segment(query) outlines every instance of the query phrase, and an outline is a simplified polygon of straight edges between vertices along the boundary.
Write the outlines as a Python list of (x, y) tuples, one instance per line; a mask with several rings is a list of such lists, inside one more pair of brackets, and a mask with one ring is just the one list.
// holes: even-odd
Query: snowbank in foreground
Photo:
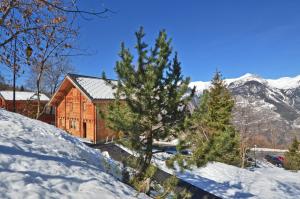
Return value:
[[(204, 167), (200, 168), (193, 168), (180, 173), (179, 169), (175, 170), (167, 168), (164, 162), (173, 155), (165, 153), (155, 153), (152, 161), (157, 167), (171, 174), (175, 175), (179, 178), (213, 194), (222, 198), (242, 198), (277, 199), (298, 199), (300, 195), (300, 172), (291, 172), (274, 166), (267, 162), (259, 162), (259, 168), (249, 169), (243, 169), (233, 166), (217, 162), (213, 163), (210, 163)], [(129, 153), (136, 155), (134, 152), (123, 146), (117, 145)]]
[(166, 167), (165, 160), (171, 155), (164, 153), (157, 153), (153, 161), (158, 167), (167, 172), (171, 173), (175, 173), (176, 176), (198, 187), (223, 198), (251, 198), (274, 199), (290, 198), (297, 199), (300, 195), (300, 172), (295, 173), (285, 170), (282, 168), (278, 168), (267, 163), (261, 162), (259, 166), (261, 168), (249, 169), (242, 169), (237, 167), (216, 162), (214, 163), (210, 163), (206, 166), (202, 168), (192, 168), (192, 170), (187, 170), (183, 172), (175, 171)]
[[(20, 115), (8, 112), (0, 108), (0, 198), (99, 198), (103, 199), (116, 198), (136, 198), (137, 193), (130, 187), (122, 183), (115, 178), (104, 172), (105, 165), (112, 163), (107, 162), (101, 153), (86, 146), (77, 139), (57, 128), (39, 121), (33, 120)], [(140, 198), (148, 198), (144, 195), (140, 195)]]

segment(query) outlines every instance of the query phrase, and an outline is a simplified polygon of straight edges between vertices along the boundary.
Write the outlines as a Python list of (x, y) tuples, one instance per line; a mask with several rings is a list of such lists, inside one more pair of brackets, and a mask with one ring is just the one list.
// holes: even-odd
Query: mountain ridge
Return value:
[[(247, 73), (239, 78), (224, 79), (236, 102), (233, 113), (234, 117), (233, 122), (239, 131), (246, 128), (248, 132), (244, 132), (249, 138), (251, 144), (260, 146), (261, 147), (286, 148), (294, 136), (300, 136), (300, 75), (293, 77), (283, 77), (276, 79), (266, 79), (254, 74)], [(190, 83), (190, 87), (196, 86), (196, 92), (198, 97), (202, 94), (203, 90), (210, 88), (210, 82), (195, 81)]]
[[(248, 73), (236, 78), (227, 78), (223, 80), (226, 82), (227, 86), (228, 85), (233, 82), (242, 81), (258, 80), (262, 80), (268, 83), (269, 86), (279, 89), (291, 89), (296, 88), (300, 86), (300, 75), (299, 75), (292, 77), (282, 77), (275, 79), (266, 79), (256, 74)], [(196, 86), (197, 91), (199, 90), (203, 91), (204, 89), (208, 89), (208, 88), (210, 85), (210, 81), (194, 81), (190, 83), (190, 87)]]

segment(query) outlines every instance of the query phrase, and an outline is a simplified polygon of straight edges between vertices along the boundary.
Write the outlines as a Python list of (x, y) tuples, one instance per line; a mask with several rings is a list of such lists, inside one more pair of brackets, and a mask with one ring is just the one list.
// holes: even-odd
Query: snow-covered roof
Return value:
[[(21, 91), (17, 91), (15, 92), (16, 96), (16, 100), (37, 100), (37, 94), (35, 92)], [(13, 100), (13, 91), (0, 91), (0, 97), (1, 95), (4, 99), (5, 100)], [(43, 101), (49, 101), (49, 98), (44, 94), (40, 94), (40, 100)]]
[[(97, 77), (86, 76), (74, 74), (68, 74), (68, 76), (88, 97), (92, 99), (90, 100), (105, 99), (115, 99), (114, 94), (115, 90), (112, 87), (112, 85), (108, 84), (105, 80)], [(118, 81), (112, 80), (111, 81), (112, 84), (116, 84), (117, 82)]]

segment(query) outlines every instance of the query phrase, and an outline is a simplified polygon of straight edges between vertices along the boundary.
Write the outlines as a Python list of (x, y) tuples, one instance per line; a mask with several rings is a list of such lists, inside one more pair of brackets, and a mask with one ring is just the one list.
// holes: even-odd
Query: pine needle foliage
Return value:
[(195, 164), (200, 167), (211, 161), (215, 161), (222, 162), (227, 164), (240, 166), (239, 145), (239, 137), (231, 122), (232, 118), (232, 110), (234, 105), (234, 101), (225, 83), (222, 78), (221, 73), (217, 71), (211, 83), (211, 87), (203, 93), (200, 102), (199, 108), (194, 111), (191, 117), (185, 122), (189, 129), (189, 136), (188, 140), (190, 141), (185, 144), (192, 148), (193, 152), (192, 158), (188, 160), (189, 164)]
[[(184, 78), (181, 72), (181, 64), (178, 59), (177, 53), (172, 53), (171, 41), (164, 30), (160, 31), (153, 48), (149, 48), (147, 44), (143, 41), (145, 34), (143, 28), (135, 33), (137, 41), (135, 48), (137, 52), (136, 64), (134, 57), (128, 48), (125, 47), (124, 43), (121, 44), (120, 59), (116, 64), (115, 71), (118, 77), (118, 82), (114, 85), (116, 90), (114, 103), (109, 108), (106, 118), (111, 128), (116, 131), (121, 131), (125, 136), (132, 149), (139, 153), (137, 168), (138, 174), (142, 174), (150, 164), (152, 157), (153, 139), (164, 139), (170, 136), (176, 137), (183, 130), (187, 109), (187, 105), (194, 94), (194, 90), (188, 94), (188, 90), (189, 78)], [(171, 55), (175, 56), (170, 60)], [(107, 83), (112, 83), (108, 79)]]
[(289, 170), (293, 170), (297, 171), (300, 170), (300, 153), (299, 149), (300, 143), (297, 139), (296, 136), (293, 140), (293, 141), (289, 148), (289, 151), (285, 153), (284, 166), (285, 168)]

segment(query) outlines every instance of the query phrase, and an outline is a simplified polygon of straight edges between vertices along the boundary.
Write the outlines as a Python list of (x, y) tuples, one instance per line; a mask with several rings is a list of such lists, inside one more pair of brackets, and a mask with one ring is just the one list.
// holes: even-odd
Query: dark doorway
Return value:
[(87, 131), (86, 127), (86, 123), (84, 122), (83, 122), (83, 138), (86, 138), (86, 129)]

